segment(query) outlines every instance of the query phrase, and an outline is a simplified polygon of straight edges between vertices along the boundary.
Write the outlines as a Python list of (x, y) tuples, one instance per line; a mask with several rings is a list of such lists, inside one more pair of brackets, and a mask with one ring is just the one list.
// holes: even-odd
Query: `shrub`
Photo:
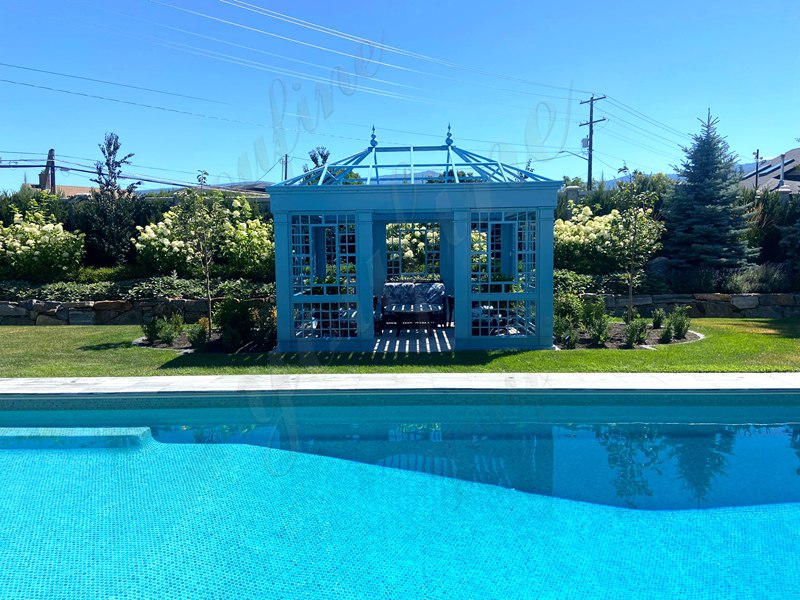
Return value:
[(75, 278), (76, 283), (93, 283), (118, 282), (142, 278), (144, 275), (140, 269), (130, 265), (120, 265), (115, 267), (84, 267), (80, 269)]
[(0, 277), (11, 279), (24, 279), (32, 281), (56, 281), (71, 278), (77, 273), (82, 263), (84, 248), (84, 235), (65, 231), (62, 224), (53, 222), (42, 213), (37, 211), (14, 215), (14, 222), (7, 227), (0, 227)]
[(669, 326), (672, 330), (674, 339), (685, 339), (689, 329), (691, 321), (688, 315), (689, 306), (676, 306), (671, 311), (668, 322)]
[(636, 318), (624, 326), (624, 333), (625, 347), (632, 348), (637, 345), (644, 344), (646, 341), (648, 324), (646, 319)]
[(584, 308), (584, 302), (575, 294), (567, 293), (563, 293), (555, 296), (554, 301), (554, 316), (561, 318), (575, 326), (579, 325), (582, 319)]
[(192, 348), (197, 349), (203, 349), (208, 342), (209, 336), (209, 320), (205, 317), (201, 317), (198, 322), (187, 327), (187, 337)]
[(623, 320), (625, 324), (629, 324), (635, 320), (640, 319), (640, 313), (636, 308), (632, 308), (629, 315), (627, 307), (623, 316)]
[(777, 293), (789, 291), (791, 287), (790, 277), (784, 265), (767, 263), (760, 265), (753, 265), (730, 273), (722, 286), (730, 293)]
[(224, 349), (228, 352), (235, 352), (251, 339), (251, 332), (253, 324), (251, 312), (245, 304), (234, 298), (226, 298), (217, 305), (213, 315), (214, 321), (220, 330)]
[(159, 324), (158, 320), (154, 319), (152, 321), (146, 322), (141, 325), (141, 329), (147, 342), (150, 344), (152, 344), (156, 342), (159, 336)]
[(571, 349), (575, 349), (579, 335), (579, 330), (576, 324), (565, 318), (556, 316), (554, 319), (554, 336), (557, 342), (562, 344), (564, 348)]
[(201, 298), (205, 296), (203, 281), (180, 279), (174, 272), (172, 276), (157, 277), (131, 282), (122, 292), (122, 296), (126, 299), (151, 298)]
[(176, 338), (183, 332), (184, 324), (183, 317), (178, 313), (174, 313), (168, 318), (158, 319), (157, 326), (158, 337), (167, 345), (172, 345)]
[(672, 341), (673, 335), (673, 331), (671, 323), (668, 320), (667, 322), (661, 331), (659, 338), (659, 343), (664, 344), (668, 344)]
[(588, 303), (584, 305), (583, 318), (583, 322), (589, 334), (592, 344), (596, 346), (603, 346), (609, 337), (610, 317), (606, 311), (605, 304), (601, 299), (593, 303)]
[(270, 304), (257, 308), (251, 309), (251, 315), (254, 327), (252, 336), (254, 341), (260, 345), (271, 349), (277, 341), (277, 330), (276, 307)]
[(567, 269), (556, 269), (554, 272), (554, 293), (557, 297), (562, 294), (570, 294), (579, 296), (589, 291), (593, 291), (593, 281), (592, 276), (580, 274)]
[(652, 325), (653, 329), (661, 329), (664, 323), (666, 316), (664, 309), (660, 308), (655, 308), (652, 313)]
[(614, 258), (610, 255), (611, 233), (611, 222), (620, 215), (615, 209), (611, 214), (596, 217), (588, 206), (573, 206), (573, 216), (569, 220), (556, 219), (554, 227), (554, 259), (557, 267), (570, 269), (583, 273), (606, 273), (613, 270)]
[[(209, 241), (213, 258), (214, 273), (226, 275), (234, 274), (269, 281), (274, 280), (274, 240), (272, 223), (252, 216), (252, 210), (246, 199), (232, 199), (229, 206), (225, 206), (226, 201), (220, 196), (213, 196), (209, 216)], [(198, 257), (203, 251), (198, 245), (198, 239), (195, 234), (193, 218), (196, 212), (192, 203), (184, 199), (183, 203), (163, 214), (162, 220), (143, 227), (137, 226), (138, 235), (133, 241), (135, 245), (139, 262), (150, 271), (162, 274), (176, 272), (180, 275), (199, 274), (200, 268)], [(205, 207), (204, 200), (200, 199), (200, 207)]]

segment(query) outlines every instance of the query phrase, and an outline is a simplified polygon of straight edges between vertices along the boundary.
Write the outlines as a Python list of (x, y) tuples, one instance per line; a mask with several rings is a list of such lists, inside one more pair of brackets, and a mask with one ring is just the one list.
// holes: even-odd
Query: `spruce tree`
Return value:
[(735, 157), (724, 138), (717, 133), (718, 119), (712, 117), (710, 111), (705, 121), (701, 120), (701, 133), (693, 136), (693, 146), (683, 149), (686, 157), (677, 173), (685, 179), (676, 186), (674, 193), (665, 206), (666, 235), (664, 240), (665, 252), (676, 271), (699, 276), (702, 271), (717, 271), (741, 267), (747, 262), (748, 253), (745, 239), (746, 227), (745, 213), (747, 206), (740, 201)]

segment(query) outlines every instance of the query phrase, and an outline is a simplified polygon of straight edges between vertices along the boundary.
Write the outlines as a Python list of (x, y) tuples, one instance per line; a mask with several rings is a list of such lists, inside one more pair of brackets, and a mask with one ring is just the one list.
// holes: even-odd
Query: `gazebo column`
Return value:
[(454, 252), (454, 248), (453, 221), (449, 219), (441, 219), (439, 223), (440, 246), (440, 274), (448, 295), (454, 295), (454, 266), (453, 262)]
[(374, 292), (373, 281), (374, 270), (373, 217), (372, 211), (359, 211), (357, 215), (356, 236), (356, 272), (358, 309), (357, 316), (358, 339), (366, 342), (374, 339), (373, 312), (373, 296)]
[(386, 280), (387, 266), (387, 255), (386, 226), (386, 222), (373, 222), (372, 233), (373, 231), (373, 285), (374, 293), (379, 295), (382, 294), (384, 284)]
[(275, 212), (274, 218), (275, 262), (276, 292), (277, 328), (278, 346), (280, 351), (291, 351), (290, 346), (294, 339), (294, 319), (292, 301), (294, 290), (291, 274), (291, 267), (292, 253), (289, 215), (285, 212)]
[(553, 344), (553, 291), (554, 245), (554, 211), (551, 209), (537, 210), (535, 241), (536, 255), (536, 272), (535, 276), (537, 297), (535, 319), (538, 344), (539, 348), (551, 348)]
[(471, 332), (471, 292), (470, 288), (471, 280), (471, 228), (469, 211), (458, 210), (453, 212), (453, 225), (451, 242), (453, 274), (453, 293), (455, 297), (455, 328), (456, 348), (459, 340), (467, 341)]

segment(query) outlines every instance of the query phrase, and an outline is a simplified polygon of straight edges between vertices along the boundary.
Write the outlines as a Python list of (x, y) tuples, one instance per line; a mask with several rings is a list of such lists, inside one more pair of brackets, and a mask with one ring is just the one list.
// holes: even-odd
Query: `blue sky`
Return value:
[[(780, 1), (765, 7), (737, 1), (599, 2), (544, 3), (518, 0), (482, 5), (414, 0), (396, 3), (239, 0), (130, 0), (114, 3), (85, 0), (0, 1), (4, 51), (0, 63), (143, 88), (148, 91), (0, 65), (3, 110), (0, 114), (0, 159), (31, 158), (53, 146), (61, 160), (84, 166), (99, 158), (98, 144), (107, 130), (118, 133), (126, 151), (136, 153), (130, 171), (149, 177), (192, 182), (198, 168), (210, 172), (210, 182), (280, 179), (279, 156), (290, 154), (289, 174), (301, 172), (309, 148), (324, 144), (336, 160), (366, 147), (374, 123), (381, 145), (442, 144), (450, 122), (457, 145), (522, 166), (531, 158), (535, 172), (551, 178), (585, 174), (587, 162), (568, 153), (580, 153), (588, 111), (580, 102), (593, 93), (609, 96), (596, 104), (596, 116), (609, 119), (595, 128), (595, 176), (613, 177), (623, 163), (646, 172), (671, 171), (708, 107), (720, 120), (720, 131), (745, 162), (758, 147), (767, 158), (799, 145), (798, 88), (793, 53), (800, 39), (800, 2)], [(23, 170), (0, 169), (0, 189), (16, 189), (22, 181)], [(307, 21), (304, 27), (262, 14), (262, 8)], [(60, 174), (61, 185), (87, 185), (86, 175)], [(349, 36), (379, 41), (393, 49), (377, 50)]]

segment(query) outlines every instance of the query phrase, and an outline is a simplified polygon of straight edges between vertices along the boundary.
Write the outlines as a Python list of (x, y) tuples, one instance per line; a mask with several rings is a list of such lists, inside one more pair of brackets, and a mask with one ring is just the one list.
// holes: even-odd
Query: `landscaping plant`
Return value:
[(153, 319), (142, 323), (141, 328), (143, 334), (147, 342), (152, 345), (158, 340), (159, 334), (159, 323), (157, 319)]
[(192, 348), (197, 349), (203, 349), (208, 342), (209, 336), (209, 323), (207, 318), (204, 317), (199, 319), (197, 323), (189, 325), (186, 329), (188, 340)]
[(669, 316), (668, 325), (672, 331), (674, 339), (685, 339), (689, 329), (691, 321), (688, 315), (689, 306), (675, 306), (672, 310)]
[(661, 329), (664, 323), (666, 316), (664, 309), (660, 308), (655, 308), (652, 313), (652, 325), (653, 329)]
[(648, 323), (646, 319), (640, 318), (636, 318), (624, 326), (624, 337), (626, 347), (630, 348), (646, 343)]
[(672, 342), (673, 336), (673, 332), (672, 325), (668, 320), (661, 330), (659, 337), (659, 343), (664, 344), (668, 344)]
[(252, 315), (248, 306), (236, 298), (226, 298), (218, 303), (214, 311), (214, 321), (219, 329), (222, 339), (223, 348), (228, 352), (234, 352), (251, 340), (253, 324)]
[(77, 274), (82, 263), (84, 248), (84, 235), (65, 231), (62, 224), (54, 222), (54, 218), (39, 211), (34, 201), (31, 201), (32, 211), (24, 214), (16, 213), (12, 223), (6, 227), (0, 226), (0, 279), (24, 279), (30, 281), (56, 281), (66, 279)]
[(604, 300), (598, 300), (593, 303), (585, 303), (583, 313), (583, 323), (589, 334), (592, 344), (596, 346), (604, 346), (609, 337), (609, 332), (611, 320), (606, 310)]

